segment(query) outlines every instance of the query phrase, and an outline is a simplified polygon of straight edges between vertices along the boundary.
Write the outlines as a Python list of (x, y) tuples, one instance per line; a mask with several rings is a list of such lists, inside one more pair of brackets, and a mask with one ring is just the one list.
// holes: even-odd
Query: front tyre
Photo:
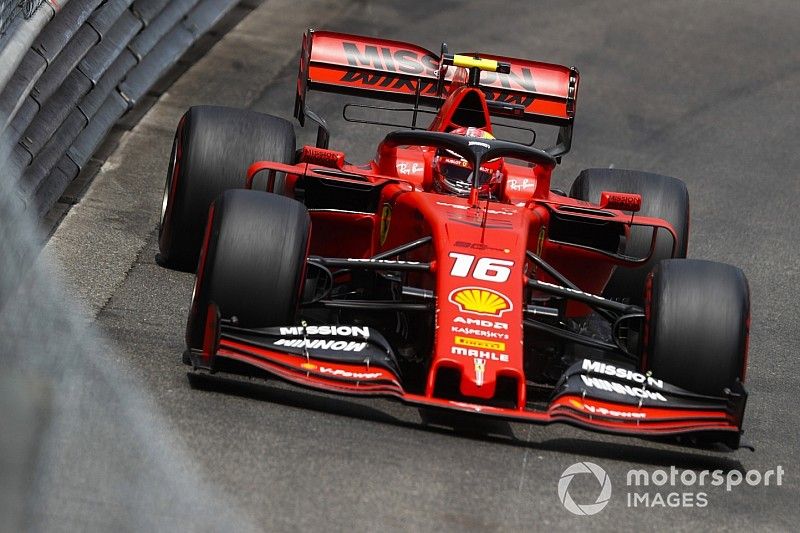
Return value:
[(740, 269), (730, 265), (708, 261), (680, 259), (661, 261), (652, 274), (645, 295), (645, 330), (642, 361), (643, 370), (651, 370), (654, 376), (674, 385), (699, 394), (718, 396), (738, 380), (743, 381), (746, 371), (750, 310), (750, 297), (747, 279)]
[(310, 234), (310, 219), (306, 208), (297, 201), (279, 195), (258, 191), (237, 189), (224, 192), (211, 207), (199, 262), (186, 336), (187, 347), (201, 349), (207, 308), (211, 301), (217, 305), (222, 317), (229, 319), (236, 317), (238, 326), (253, 328), (292, 324), (295, 318), (305, 272), (306, 257)]

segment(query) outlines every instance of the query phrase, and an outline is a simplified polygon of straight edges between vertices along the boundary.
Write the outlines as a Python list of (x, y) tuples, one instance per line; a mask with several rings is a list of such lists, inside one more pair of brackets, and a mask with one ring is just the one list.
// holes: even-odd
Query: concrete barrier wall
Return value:
[(18, 190), (26, 209), (41, 217), (54, 205), (69, 184), (79, 173), (116, 122), (142, 98), (156, 81), (174, 65), (184, 52), (237, 4), (239, 0), (44, 0), (33, 13), (24, 13), (8, 23), (5, 33), (0, 38), (0, 134), (10, 146), (10, 163), (23, 170), (19, 176), (3, 172), (0, 180), (18, 180)]

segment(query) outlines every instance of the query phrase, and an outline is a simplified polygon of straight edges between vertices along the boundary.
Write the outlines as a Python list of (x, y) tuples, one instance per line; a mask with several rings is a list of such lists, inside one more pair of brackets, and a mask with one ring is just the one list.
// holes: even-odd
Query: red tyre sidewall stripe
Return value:
[[(204, 311), (201, 307), (204, 273), (210, 242), (216, 207), (216, 202), (210, 205), (208, 215), (205, 231), (197, 268), (190, 311), (190, 327), (198, 315)], [(187, 345), (191, 346), (190, 329), (187, 329)], [(204, 304), (208, 305), (209, 301)]]
[(168, 194), (163, 223), (163, 230), (165, 233), (165, 240), (168, 244), (172, 239), (172, 214), (174, 210), (175, 199), (180, 179), (181, 162), (183, 154), (183, 132), (186, 119), (186, 114), (180, 120), (176, 133), (175, 144), (175, 157), (171, 177), (170, 189)]
[(642, 355), (640, 365), (642, 372), (646, 372), (648, 369), (648, 357), (650, 334), (650, 323), (652, 315), (652, 298), (654, 274), (651, 271), (646, 278), (644, 299), (645, 303), (645, 316), (642, 337)]
[(744, 351), (741, 372), (740, 374), (742, 383), (745, 383), (748, 366), (751, 324), (751, 302), (749, 284), (745, 276), (745, 281), (747, 293), (747, 317), (745, 323), (745, 328)]
[(298, 308), (302, 299), (303, 290), (308, 268), (308, 263), (307, 259), (310, 253), (311, 237), (312, 227), (309, 223), (307, 239), (303, 261), (297, 289), (297, 295), (296, 299), (297, 305), (294, 307)]

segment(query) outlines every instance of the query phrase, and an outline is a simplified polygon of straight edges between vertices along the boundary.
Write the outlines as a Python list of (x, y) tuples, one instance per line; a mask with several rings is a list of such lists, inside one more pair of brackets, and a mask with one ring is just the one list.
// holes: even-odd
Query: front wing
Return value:
[(584, 359), (571, 367), (560, 380), (546, 405), (529, 403), (513, 408), (439, 398), (429, 394), (414, 394), (404, 390), (401, 373), (388, 343), (374, 329), (342, 326), (328, 332), (323, 326), (272, 328), (248, 330), (222, 325), (210, 310), (203, 350), (191, 350), (191, 362), (195, 369), (215, 372), (223, 361), (235, 361), (261, 370), (294, 384), (328, 392), (359, 396), (376, 396), (394, 398), (410, 405), (467, 412), (519, 422), (546, 424), (560, 422), (602, 432), (652, 438), (664, 436), (697, 436), (705, 443), (721, 443), (733, 449), (738, 448), (747, 393), (741, 384), (721, 397), (699, 396), (627, 368)]

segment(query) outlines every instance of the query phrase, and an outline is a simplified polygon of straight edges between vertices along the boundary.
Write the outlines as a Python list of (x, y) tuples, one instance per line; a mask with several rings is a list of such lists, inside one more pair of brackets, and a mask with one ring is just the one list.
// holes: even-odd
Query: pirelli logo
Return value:
[(470, 347), (486, 349), (497, 351), (505, 351), (507, 345), (503, 342), (494, 341), (469, 337), (455, 336), (455, 345)]

